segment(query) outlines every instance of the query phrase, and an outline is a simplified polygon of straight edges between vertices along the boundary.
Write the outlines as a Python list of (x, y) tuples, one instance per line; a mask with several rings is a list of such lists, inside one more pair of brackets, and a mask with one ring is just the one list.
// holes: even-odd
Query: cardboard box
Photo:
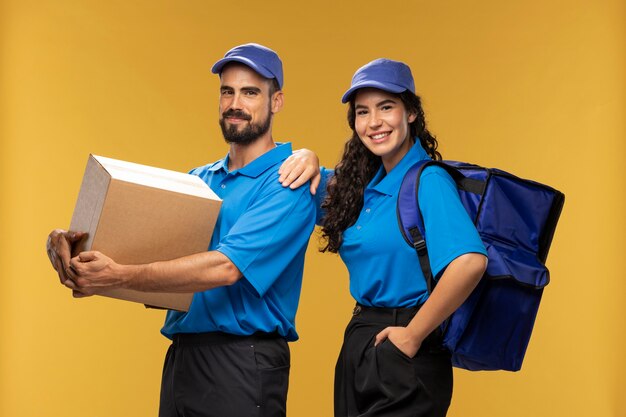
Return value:
[[(222, 201), (201, 179), (196, 176), (98, 156), (90, 154), (70, 227), (71, 231), (84, 231), (90, 234), (77, 247), (74, 254), (86, 250), (98, 250), (121, 264), (140, 264), (173, 259), (207, 250)], [(104, 291), (101, 295), (145, 304), (151, 306), (184, 311), (188, 310), (193, 294), (171, 293), (152, 293), (121, 289)]]

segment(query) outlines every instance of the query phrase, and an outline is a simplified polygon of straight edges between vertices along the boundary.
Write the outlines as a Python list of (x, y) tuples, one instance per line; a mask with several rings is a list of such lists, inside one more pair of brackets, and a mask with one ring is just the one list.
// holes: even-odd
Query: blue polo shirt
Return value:
[[(396, 214), (397, 197), (403, 177), (413, 164), (429, 157), (417, 141), (406, 155), (388, 174), (382, 165), (364, 191), (364, 204), (356, 223), (344, 231), (343, 240), (339, 253), (349, 271), (351, 296), (361, 305), (380, 307), (409, 307), (424, 303), (428, 296), (426, 284), (415, 250), (405, 242), (400, 231)], [(425, 227), (425, 235), (432, 272), (437, 277), (443, 272), (449, 263), (459, 256), (471, 252), (486, 254), (484, 246), (470, 218), (461, 203), (454, 181), (444, 170), (438, 167), (427, 167), (422, 174), (418, 196)], [(323, 179), (328, 179), (328, 172), (324, 171)]]
[(286, 143), (277, 146), (240, 169), (228, 171), (228, 157), (214, 163), (194, 169), (190, 173), (201, 177), (223, 201), (210, 244), (209, 250), (216, 250), (227, 256), (244, 275), (235, 285), (221, 287), (194, 294), (192, 303), (187, 313), (168, 311), (162, 333), (170, 339), (175, 334), (219, 331), (237, 335), (249, 335), (258, 331), (277, 332), (291, 342), (298, 339), (295, 327), (295, 318), (301, 287), (305, 253), (310, 235), (314, 227), (315, 207), (307, 186), (293, 190), (284, 187), (278, 182), (280, 164), (292, 153), (291, 144)]

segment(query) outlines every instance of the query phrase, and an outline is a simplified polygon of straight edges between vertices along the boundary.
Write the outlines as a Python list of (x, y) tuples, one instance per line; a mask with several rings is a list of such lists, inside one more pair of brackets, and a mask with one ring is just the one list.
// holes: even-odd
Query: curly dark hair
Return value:
[[(364, 190), (382, 164), (381, 158), (375, 155), (364, 146), (355, 130), (355, 103), (353, 95), (350, 101), (347, 117), (349, 126), (352, 130), (352, 137), (346, 142), (341, 160), (336, 164), (334, 175), (329, 181), (327, 187), (327, 195), (321, 206), (327, 212), (322, 220), (322, 237), (323, 245), (319, 251), (337, 253), (343, 241), (343, 232), (355, 223), (363, 206)], [(435, 160), (442, 160), (441, 154), (437, 151), (438, 143), (435, 137), (428, 131), (420, 97), (407, 90), (397, 95), (400, 99), (408, 112), (417, 115), (416, 119), (409, 125), (410, 138), (419, 138), (421, 145), (430, 157)]]

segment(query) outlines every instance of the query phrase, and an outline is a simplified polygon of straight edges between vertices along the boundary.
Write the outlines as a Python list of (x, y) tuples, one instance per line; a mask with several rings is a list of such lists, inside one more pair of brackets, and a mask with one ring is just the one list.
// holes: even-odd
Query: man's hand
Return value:
[(408, 328), (404, 327), (388, 327), (378, 333), (375, 339), (375, 346), (381, 344), (386, 338), (408, 357), (413, 358), (417, 353), (421, 345), (422, 341), (412, 334)]
[(70, 262), (73, 245), (78, 242), (88, 234), (81, 232), (72, 232), (60, 229), (55, 229), (49, 234), (46, 247), (48, 256), (53, 268), (57, 271), (61, 284), (73, 289), (75, 288), (68, 274), (70, 272)]
[(307, 149), (294, 150), (292, 155), (286, 159), (279, 169), (279, 182), (285, 187), (289, 186), (292, 190), (298, 188), (306, 182), (311, 180), (310, 189), (311, 194), (315, 195), (316, 191), (321, 179), (319, 164), (319, 160), (317, 156), (314, 152)]
[(106, 289), (119, 288), (123, 286), (124, 281), (121, 272), (121, 266), (105, 255), (97, 251), (82, 252), (70, 260), (70, 266), (68, 275), (75, 285), (78, 292), (83, 296), (96, 294), (99, 290)]

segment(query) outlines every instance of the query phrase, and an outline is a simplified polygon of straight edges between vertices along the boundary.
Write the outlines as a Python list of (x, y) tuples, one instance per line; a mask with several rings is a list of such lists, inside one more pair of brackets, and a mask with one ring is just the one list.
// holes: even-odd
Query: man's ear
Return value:
[(284, 96), (282, 90), (279, 90), (274, 93), (271, 98), (271, 112), (274, 114), (280, 111), (282, 108), (284, 104)]

